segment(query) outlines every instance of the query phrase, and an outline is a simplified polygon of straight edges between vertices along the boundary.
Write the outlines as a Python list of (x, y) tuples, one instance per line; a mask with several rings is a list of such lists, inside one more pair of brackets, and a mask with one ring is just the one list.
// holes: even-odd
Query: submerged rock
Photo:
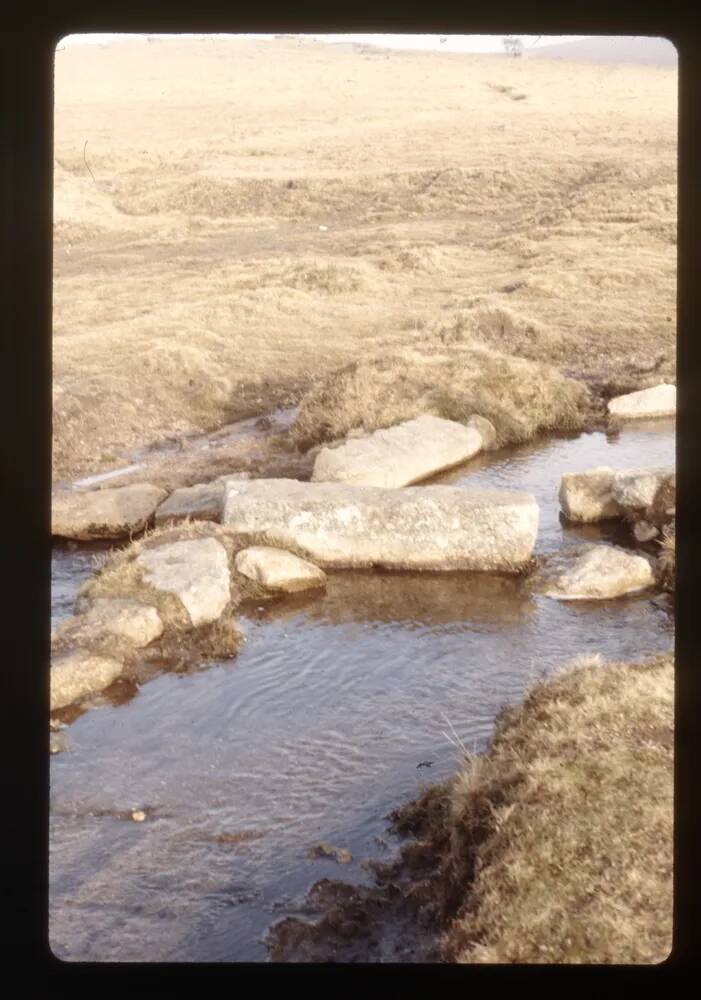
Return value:
[(649, 561), (643, 557), (609, 546), (599, 545), (593, 547), (575, 560), (572, 566), (555, 581), (547, 596), (563, 600), (592, 599), (607, 599), (614, 598), (652, 586), (655, 582), (653, 569)]
[(321, 842), (310, 849), (308, 852), (308, 858), (328, 858), (333, 860), (340, 864), (347, 864), (353, 862), (352, 854), (346, 849), (335, 847), (325, 842)]
[(177, 523), (188, 518), (199, 520), (220, 521), (223, 509), (224, 493), (224, 483), (220, 480), (177, 489), (160, 505), (155, 514), (155, 524), (159, 526), (170, 523)]
[(166, 497), (166, 491), (150, 484), (142, 483), (128, 486), (85, 492), (68, 492), (55, 494), (52, 499), (52, 536), (88, 540), (104, 538), (121, 538), (141, 531), (146, 527), (159, 505)]
[(306, 483), (285, 479), (262, 479), (227, 485), (223, 523), (234, 535), (251, 545), (268, 545), (289, 549), (323, 567), (341, 568), (374, 566), (394, 569), (522, 571), (530, 562), (537, 534), (539, 511), (535, 498), (531, 494), (504, 490), (471, 490), (448, 486), (407, 487), (392, 489), (332, 483)]
[(239, 552), (235, 559), (235, 568), (239, 573), (269, 589), (292, 592), (326, 586), (326, 575), (319, 567), (284, 550), (266, 546), (252, 546)]
[(112, 658), (94, 654), (88, 650), (78, 650), (62, 656), (52, 663), (50, 674), (50, 705), (51, 711), (67, 706), (87, 695), (98, 693), (111, 685), (122, 674), (123, 664)]
[(143, 568), (145, 581), (156, 589), (175, 594), (180, 600), (187, 611), (193, 626), (197, 626), (215, 621), (220, 617), (230, 600), (230, 574), (226, 551), (221, 543), (212, 537), (200, 539), (182, 540), (145, 549), (138, 555), (136, 562)]
[(483, 447), (482, 437), (478, 430), (456, 422), (429, 415), (425, 415), (361, 437), (356, 437), (335, 448), (323, 447), (317, 456), (311, 479), (315, 482), (336, 482), (389, 488), (409, 485), (463, 462), (477, 454)]
[(616, 397), (608, 401), (608, 409), (611, 416), (621, 419), (631, 419), (676, 416), (676, 386), (663, 383), (656, 386)]

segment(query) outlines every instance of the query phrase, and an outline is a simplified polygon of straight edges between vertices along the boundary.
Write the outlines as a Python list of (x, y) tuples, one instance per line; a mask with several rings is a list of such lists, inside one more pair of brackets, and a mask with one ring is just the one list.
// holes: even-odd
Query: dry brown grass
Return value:
[(676, 563), (676, 540), (675, 521), (663, 528), (662, 537), (660, 541), (661, 552), (658, 561), (658, 572), (661, 584), (668, 590), (675, 590)]
[(124, 450), (169, 436), (207, 429), (293, 401), (313, 380), (360, 358), (411, 352), (416, 332), (444, 330), (447, 344), (465, 314), (483, 310), (481, 341), (500, 351), (550, 363), (604, 382), (621, 376), (632, 389), (648, 376), (640, 370), (665, 351), (659, 377), (674, 377), (676, 238), (676, 73), (673, 69), (409, 52), (384, 54), (284, 38), (269, 42), (218, 38), (66, 47), (56, 55), (54, 314), (54, 475), (59, 478), (99, 471), (118, 463)]
[(465, 763), (453, 780), (433, 788), (399, 815), (399, 828), (420, 836), (412, 851), (439, 859), (433, 874), (415, 889), (447, 926), (442, 949), (447, 960), (465, 963), (655, 963), (664, 960), (671, 950), (672, 918), (673, 730), (673, 662), (671, 654), (640, 664), (585, 662), (533, 687), (521, 707), (502, 712), (489, 753)]
[(592, 402), (585, 386), (562, 375), (552, 366), (498, 353), (485, 347), (456, 342), (444, 346), (439, 343), (431, 349), (428, 343), (401, 356), (397, 355), (354, 362), (329, 376), (303, 397), (292, 433), (301, 448), (345, 436), (353, 427), (373, 430), (427, 413), (464, 422), (474, 413), (490, 420), (496, 427), (498, 445), (521, 443), (544, 431), (576, 431), (592, 416)]

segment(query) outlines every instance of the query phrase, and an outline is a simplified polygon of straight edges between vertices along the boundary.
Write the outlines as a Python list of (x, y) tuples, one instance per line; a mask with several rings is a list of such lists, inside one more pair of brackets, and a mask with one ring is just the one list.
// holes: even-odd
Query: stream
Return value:
[[(139, 688), (122, 689), (77, 717), (67, 729), (69, 751), (51, 757), (50, 874), (50, 944), (60, 959), (76, 961), (265, 962), (269, 956), (262, 938), (273, 921), (300, 912), (305, 893), (319, 878), (339, 878), (355, 884), (371, 884), (373, 878), (359, 863), (368, 858), (389, 860), (399, 843), (388, 831), (387, 814), (430, 783), (454, 772), (458, 754), (446, 735), (450, 724), (470, 750), (485, 750), (501, 705), (518, 702), (529, 685), (579, 654), (599, 653), (606, 659), (635, 659), (674, 646), (673, 620), (651, 590), (613, 601), (558, 602), (536, 592), (528, 579), (476, 573), (390, 573), (375, 571), (330, 573), (326, 592), (296, 595), (238, 609), (237, 615), (247, 640), (236, 658), (187, 673), (164, 673)], [(622, 542), (616, 528), (566, 527), (559, 516), (558, 491), (562, 473), (606, 465), (616, 468), (675, 464), (674, 422), (655, 420), (608, 436), (598, 431), (481, 455), (431, 482), (525, 490), (534, 493), (541, 509), (536, 555), (557, 555), (584, 541)], [(70, 615), (78, 587), (93, 571), (94, 548), (55, 548), (52, 578), (52, 624)], [(307, 854), (320, 840), (351, 851), (354, 861), (344, 865)], [(147, 813), (143, 823), (129, 818), (135, 808)]]

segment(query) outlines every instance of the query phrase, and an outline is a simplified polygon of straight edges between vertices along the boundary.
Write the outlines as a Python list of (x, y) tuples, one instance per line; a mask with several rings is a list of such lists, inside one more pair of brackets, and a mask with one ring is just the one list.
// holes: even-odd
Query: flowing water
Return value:
[[(238, 612), (247, 640), (237, 658), (187, 674), (166, 673), (81, 714), (69, 728), (70, 750), (51, 758), (50, 939), (54, 953), (67, 960), (154, 961), (266, 961), (268, 952), (261, 939), (272, 922), (297, 911), (308, 887), (324, 876), (365, 884), (372, 880), (360, 864), (364, 858), (389, 858), (397, 846), (387, 831), (387, 812), (416, 795), (424, 783), (451, 775), (458, 757), (446, 734), (449, 724), (470, 749), (484, 750), (500, 706), (520, 700), (527, 685), (579, 654), (601, 653), (605, 659), (636, 659), (673, 646), (673, 621), (648, 592), (606, 602), (556, 602), (535, 591), (529, 580), (483, 574), (366, 572), (331, 573), (326, 593), (289, 597)], [(535, 493), (542, 511), (536, 553), (546, 556), (587, 540), (615, 540), (595, 527), (574, 529), (561, 524), (557, 497), (561, 473), (605, 465), (617, 468), (674, 464), (674, 425), (660, 421), (608, 436), (597, 432), (485, 455), (433, 481), (521, 489)], [(91, 572), (92, 554), (58, 549), (54, 557), (54, 619), (68, 615), (77, 585)], [(306, 855), (321, 840), (352, 851), (353, 862), (344, 866)], [(134, 808), (147, 812), (143, 823), (128, 818)]]

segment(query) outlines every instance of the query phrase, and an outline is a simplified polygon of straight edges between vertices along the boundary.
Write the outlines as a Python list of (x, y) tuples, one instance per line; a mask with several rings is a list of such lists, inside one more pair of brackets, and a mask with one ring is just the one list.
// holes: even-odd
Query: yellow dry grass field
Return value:
[(677, 69), (425, 52), (391, 52), (354, 45), (336, 46), (287, 37), (272, 40), (176, 39), (62, 47), (55, 57), (54, 474), (57, 479), (111, 468), (129, 448), (201, 430), (293, 402), (335, 369), (362, 359), (433, 353), (469, 329), (471, 343), (548, 364), (591, 382), (675, 379)]

